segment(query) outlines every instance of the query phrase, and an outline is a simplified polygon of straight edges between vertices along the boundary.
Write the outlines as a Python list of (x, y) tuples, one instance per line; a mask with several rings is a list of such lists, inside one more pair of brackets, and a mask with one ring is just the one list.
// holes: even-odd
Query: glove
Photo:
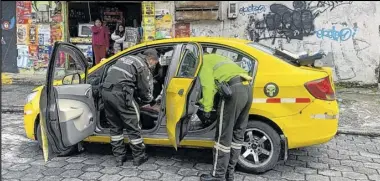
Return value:
[(206, 119), (210, 119), (211, 115), (211, 113), (209, 112), (204, 112), (204, 116)]
[(149, 103), (152, 108), (156, 103), (156, 100), (154, 99)]

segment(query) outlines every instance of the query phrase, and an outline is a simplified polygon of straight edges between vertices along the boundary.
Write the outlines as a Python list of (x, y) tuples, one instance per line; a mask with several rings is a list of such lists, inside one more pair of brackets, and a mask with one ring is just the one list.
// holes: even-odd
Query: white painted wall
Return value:
[[(358, 82), (364, 84), (372, 84), (377, 83), (379, 77), (377, 68), (380, 67), (380, 2), (371, 1), (373, 2), (365, 1), (361, 2), (357, 1), (350, 3), (346, 0), (343, 5), (332, 4), (333, 0), (323, 7), (321, 1), (306, 1), (306, 4), (311, 4), (305, 10), (314, 14), (318, 11), (322, 12), (313, 19), (314, 31), (311, 35), (304, 36), (303, 40), (291, 39), (289, 43), (285, 38), (276, 38), (273, 45), (272, 32), (259, 33), (261, 40), (258, 42), (274, 47), (278, 47), (281, 41), (284, 48), (294, 51), (317, 51), (321, 49), (330, 54), (325, 59), (326, 65), (330, 65), (334, 67), (334, 79), (339, 82), (344, 81)], [(289, 12), (294, 12), (293, 1), (238, 1), (239, 9), (253, 6), (255, 10), (250, 10), (244, 14), (239, 13), (238, 18), (233, 20), (227, 19), (227, 11), (228, 1), (221, 1), (221, 7), (224, 21), (203, 21), (191, 22), (192, 36), (212, 36), (235, 37), (246, 39), (250, 39), (247, 30), (250, 17), (255, 17), (256, 22), (262, 20), (264, 15), (275, 12), (272, 5), (276, 3), (287, 6)], [(334, 25), (337, 33), (341, 32), (346, 35), (346, 41), (333, 40), (326, 36), (324, 38), (318, 37), (316, 32), (326, 31), (331, 30)], [(156, 1), (156, 8), (167, 8), (174, 14), (174, 1), (166, 1), (160, 2)], [(297, 33), (297, 31), (291, 31), (292, 34)], [(254, 29), (255, 25), (250, 28)], [(355, 32), (355, 24), (357, 28)], [(263, 39), (264, 35), (267, 39)]]

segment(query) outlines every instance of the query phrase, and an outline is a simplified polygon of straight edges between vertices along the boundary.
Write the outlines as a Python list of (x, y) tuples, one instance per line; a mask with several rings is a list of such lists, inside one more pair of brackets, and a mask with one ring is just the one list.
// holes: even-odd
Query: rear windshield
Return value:
[(299, 65), (297, 64), (290, 59), (289, 59), (286, 57), (282, 56), (278, 54), (276, 54), (276, 50), (275, 49), (265, 45), (255, 42), (252, 42), (248, 43), (248, 45), (264, 52), (270, 55), (278, 58), (292, 65), (297, 66)]

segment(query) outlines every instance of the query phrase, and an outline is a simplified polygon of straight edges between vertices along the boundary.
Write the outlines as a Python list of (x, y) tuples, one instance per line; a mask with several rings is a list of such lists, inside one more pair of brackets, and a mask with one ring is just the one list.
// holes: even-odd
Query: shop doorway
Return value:
[[(97, 18), (100, 18), (109, 29), (110, 33), (109, 38), (116, 29), (119, 24), (129, 27), (137, 28), (141, 27), (142, 17), (142, 8), (141, 1), (117, 2), (108, 1), (106, 2), (86, 1), (88, 2), (68, 2), (68, 20), (67, 24), (69, 35), (69, 41), (74, 44), (79, 48), (80, 48), (85, 55), (93, 60), (94, 64), (94, 57), (91, 44), (91, 32), (90, 28), (94, 23)], [(109, 49), (112, 50), (113, 41), (110, 37), (110, 45)]]

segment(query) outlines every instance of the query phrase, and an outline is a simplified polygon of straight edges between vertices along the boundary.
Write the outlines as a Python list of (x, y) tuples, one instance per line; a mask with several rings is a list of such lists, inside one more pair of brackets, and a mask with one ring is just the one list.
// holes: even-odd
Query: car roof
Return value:
[(115, 57), (125, 53), (126, 52), (140, 48), (146, 46), (152, 45), (156, 45), (170, 43), (189, 42), (208, 43), (212, 43), (224, 45), (229, 45), (232, 43), (236, 44), (236, 43), (244, 45), (252, 41), (241, 39), (236, 38), (216, 37), (208, 37), (202, 36), (200, 37), (195, 37), (177, 38), (173, 38), (167, 39), (157, 40), (146, 42), (141, 43), (124, 50), (112, 56), (107, 58), (105, 61), (98, 64), (91, 68), (90, 72), (91, 72), (95, 69), (102, 66), (107, 63), (112, 59)]
[(224, 44), (228, 44), (232, 42), (237, 43), (237, 42), (240, 43), (245, 44), (250, 42), (252, 41), (241, 39), (235, 38), (217, 37), (206, 37), (202, 36), (204, 37), (195, 37), (177, 38), (166, 39), (151, 41), (146, 43), (146, 45), (150, 45), (166, 43), (185, 42), (189, 42), (212, 43)]

